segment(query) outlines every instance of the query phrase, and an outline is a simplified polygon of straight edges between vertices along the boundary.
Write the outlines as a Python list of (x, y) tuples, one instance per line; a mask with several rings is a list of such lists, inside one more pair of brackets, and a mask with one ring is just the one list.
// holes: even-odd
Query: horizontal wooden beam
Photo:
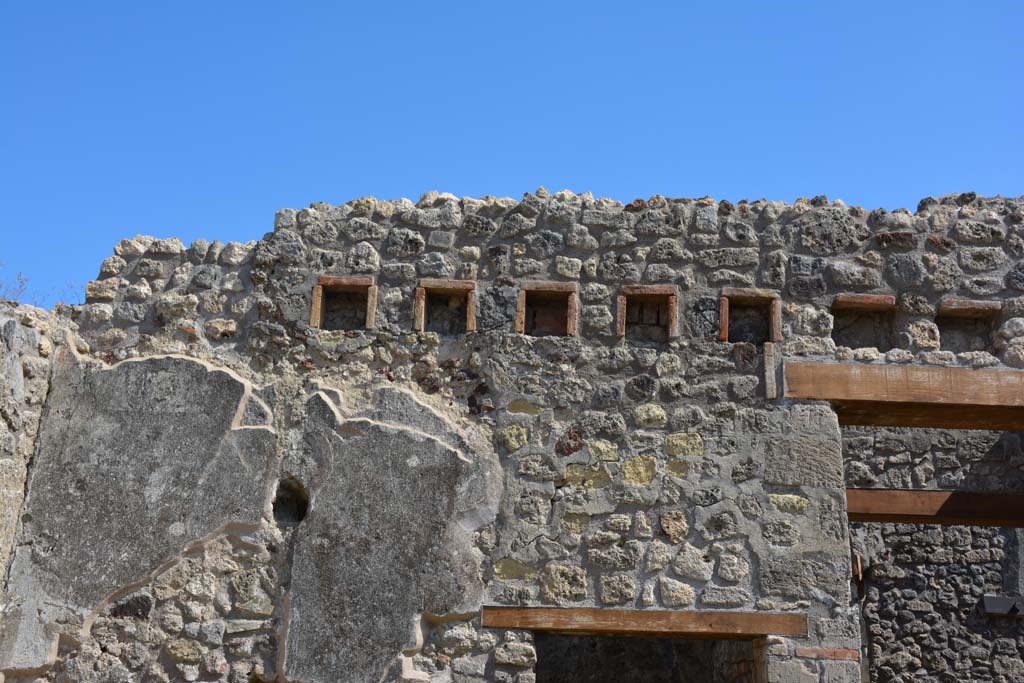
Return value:
[(826, 400), (831, 402), (841, 424), (1005, 430), (1024, 430), (1024, 372), (1009, 370), (833, 363), (794, 362), (784, 364), (785, 398)]
[(938, 304), (937, 317), (956, 318), (991, 318), (997, 316), (1001, 313), (1003, 305), (1001, 301), (993, 300), (974, 300), (956, 297), (951, 297), (943, 300)]
[(318, 279), (318, 285), (325, 288), (342, 290), (347, 288), (358, 289), (362, 289), (370, 287), (374, 285), (375, 281), (373, 276), (337, 276), (321, 275)]
[(753, 288), (723, 287), (721, 291), (721, 296), (725, 297), (736, 303), (745, 304), (766, 304), (770, 301), (781, 298), (779, 292), (775, 290)]
[(625, 284), (621, 286), (621, 294), (628, 296), (674, 296), (678, 294), (678, 287), (675, 285), (647, 285)]
[(436, 278), (424, 278), (420, 280), (420, 287), (432, 292), (441, 293), (464, 293), (475, 289), (476, 282), (473, 280), (463, 280)]
[(500, 628), (587, 635), (669, 637), (711, 639), (751, 639), (773, 635), (807, 637), (807, 617), (801, 613), (751, 612), (717, 610), (700, 611), (686, 610), (653, 610), (577, 608), (516, 607), (484, 606), (482, 613), (482, 626), (486, 628)]
[(528, 291), (570, 293), (578, 291), (578, 283), (574, 282), (552, 281), (530, 280), (524, 280), (519, 283), (521, 291)]
[(1024, 528), (1024, 495), (1006, 494), (993, 494), (957, 491), (866, 489), (846, 489), (849, 521), (1004, 527), (1009, 528)]
[(895, 296), (891, 295), (875, 294), (857, 294), (848, 293), (844, 294), (839, 294), (834, 297), (831, 308), (835, 310), (887, 311), (895, 308), (896, 304)]

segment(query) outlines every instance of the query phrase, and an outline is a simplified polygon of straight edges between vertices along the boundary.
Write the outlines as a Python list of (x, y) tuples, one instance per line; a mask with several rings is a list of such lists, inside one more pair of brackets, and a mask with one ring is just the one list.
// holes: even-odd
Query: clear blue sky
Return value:
[(338, 203), (363, 195), (416, 198), (427, 190), (518, 196), (541, 185), (627, 200), (651, 195), (789, 199), (822, 194), (871, 207), (911, 208), (922, 196), (969, 190), (987, 194), (1023, 195), (1024, 5), (1020, 0), (989, 2), (496, 2), (41, 2), (0, 0), (0, 281), (24, 271), (31, 283), (26, 298), (49, 306), (58, 297), (73, 301), (97, 270), (118, 239), (136, 234), (247, 241), (271, 230), (274, 210), (322, 201)]

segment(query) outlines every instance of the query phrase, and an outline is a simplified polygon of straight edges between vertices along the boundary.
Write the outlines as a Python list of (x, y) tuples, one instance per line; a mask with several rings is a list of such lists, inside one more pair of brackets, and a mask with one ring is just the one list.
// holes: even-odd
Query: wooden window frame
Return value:
[(321, 275), (313, 289), (310, 318), (310, 326), (318, 329), (322, 329), (324, 310), (323, 300), (325, 292), (365, 292), (367, 297), (367, 303), (365, 323), (365, 329), (375, 329), (377, 301), (377, 287), (373, 276), (333, 276)]
[(577, 336), (579, 312), (578, 283), (574, 282), (544, 281), (522, 281), (520, 285), (514, 323), (514, 329), (516, 333), (525, 334), (526, 306), (528, 293), (533, 292), (556, 294), (565, 294), (567, 299), (567, 316), (565, 336)]
[(623, 285), (617, 298), (617, 335), (624, 338), (626, 334), (626, 316), (629, 297), (640, 297), (654, 299), (664, 299), (668, 310), (668, 316), (667, 327), (668, 339), (673, 339), (679, 336), (678, 311), (678, 289), (676, 285)]
[(458, 296), (464, 296), (466, 300), (466, 314), (465, 329), (467, 333), (476, 331), (476, 305), (475, 296), (476, 282), (472, 280), (432, 279), (421, 279), (419, 285), (415, 290), (414, 309), (414, 329), (418, 332), (423, 332), (426, 324), (426, 299), (431, 294)]
[(721, 290), (719, 301), (719, 314), (720, 320), (719, 341), (729, 342), (729, 318), (730, 302), (746, 305), (766, 305), (768, 309), (769, 321), (768, 337), (765, 343), (777, 343), (782, 341), (781, 302), (780, 294), (773, 290), (746, 288), (726, 287)]

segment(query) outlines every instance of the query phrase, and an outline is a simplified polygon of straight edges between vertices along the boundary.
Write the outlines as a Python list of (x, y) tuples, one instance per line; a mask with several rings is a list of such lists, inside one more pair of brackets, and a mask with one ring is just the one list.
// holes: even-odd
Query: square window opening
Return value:
[(366, 329), (368, 302), (369, 297), (367, 289), (353, 290), (330, 289), (325, 288), (323, 294), (323, 310), (321, 328), (325, 330), (359, 330)]
[(443, 335), (455, 335), (464, 334), (467, 330), (467, 319), (468, 297), (467, 293), (447, 293), (426, 291), (424, 330)]
[(892, 311), (876, 310), (838, 309), (833, 308), (833, 327), (831, 336), (836, 345), (855, 349), (873, 347), (884, 353), (893, 348), (892, 340), (894, 316)]
[(565, 292), (533, 291), (526, 291), (523, 324), (523, 330), (525, 334), (533, 336), (568, 336), (569, 310), (569, 304), (570, 294)]
[(653, 296), (631, 295), (626, 297), (625, 307), (625, 337), (633, 341), (652, 342), (667, 342), (671, 335), (670, 296)]
[(976, 351), (992, 351), (991, 337), (994, 329), (993, 318), (989, 317), (937, 317), (936, 322), (939, 332), (941, 350), (956, 353), (960, 353)]
[(742, 303), (734, 301), (730, 301), (728, 312), (728, 341), (732, 343), (743, 342), (761, 345), (771, 340), (771, 302), (759, 303)]

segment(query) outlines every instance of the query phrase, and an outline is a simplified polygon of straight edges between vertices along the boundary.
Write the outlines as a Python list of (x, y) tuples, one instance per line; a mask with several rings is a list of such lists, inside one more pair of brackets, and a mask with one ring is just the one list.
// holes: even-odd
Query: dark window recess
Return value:
[(993, 330), (993, 318), (989, 317), (981, 318), (955, 317), (938, 317), (935, 322), (939, 330), (941, 350), (959, 353), (974, 351), (989, 351), (991, 346), (991, 337)]
[(560, 636), (537, 632), (534, 636), (537, 659), (535, 670), (537, 683), (621, 683), (639, 681), (646, 683), (722, 683), (752, 680), (755, 654), (752, 641), (725, 641), (686, 639), (658, 639), (635, 637)]
[(893, 313), (888, 311), (867, 311), (851, 309), (833, 309), (832, 313), (834, 317), (832, 333), (832, 338), (836, 345), (855, 348), (875, 347), (882, 353), (892, 349)]
[(657, 297), (627, 296), (626, 301), (626, 312), (625, 335), (628, 340), (640, 341), (666, 342), (669, 337), (669, 309), (667, 297)]
[(432, 293), (428, 291), (426, 295), (425, 308), (425, 320), (424, 329), (438, 334), (449, 335), (462, 334), (466, 332), (467, 309), (467, 294), (457, 294)]
[(368, 295), (367, 291), (333, 291), (324, 289), (323, 298), (323, 314), (321, 328), (325, 330), (361, 330), (366, 328), (366, 322)]
[(309, 505), (309, 496), (302, 484), (293, 478), (289, 477), (279, 481), (273, 505), (273, 515), (278, 526), (282, 528), (288, 528), (296, 526), (307, 516)]
[(734, 301), (730, 301), (728, 312), (728, 341), (732, 343), (744, 342), (762, 345), (769, 340), (770, 322), (771, 314), (770, 301), (763, 304), (742, 304)]
[(524, 325), (524, 332), (529, 335), (536, 336), (563, 336), (567, 335), (568, 315), (568, 293), (559, 292), (527, 291), (526, 295)]

